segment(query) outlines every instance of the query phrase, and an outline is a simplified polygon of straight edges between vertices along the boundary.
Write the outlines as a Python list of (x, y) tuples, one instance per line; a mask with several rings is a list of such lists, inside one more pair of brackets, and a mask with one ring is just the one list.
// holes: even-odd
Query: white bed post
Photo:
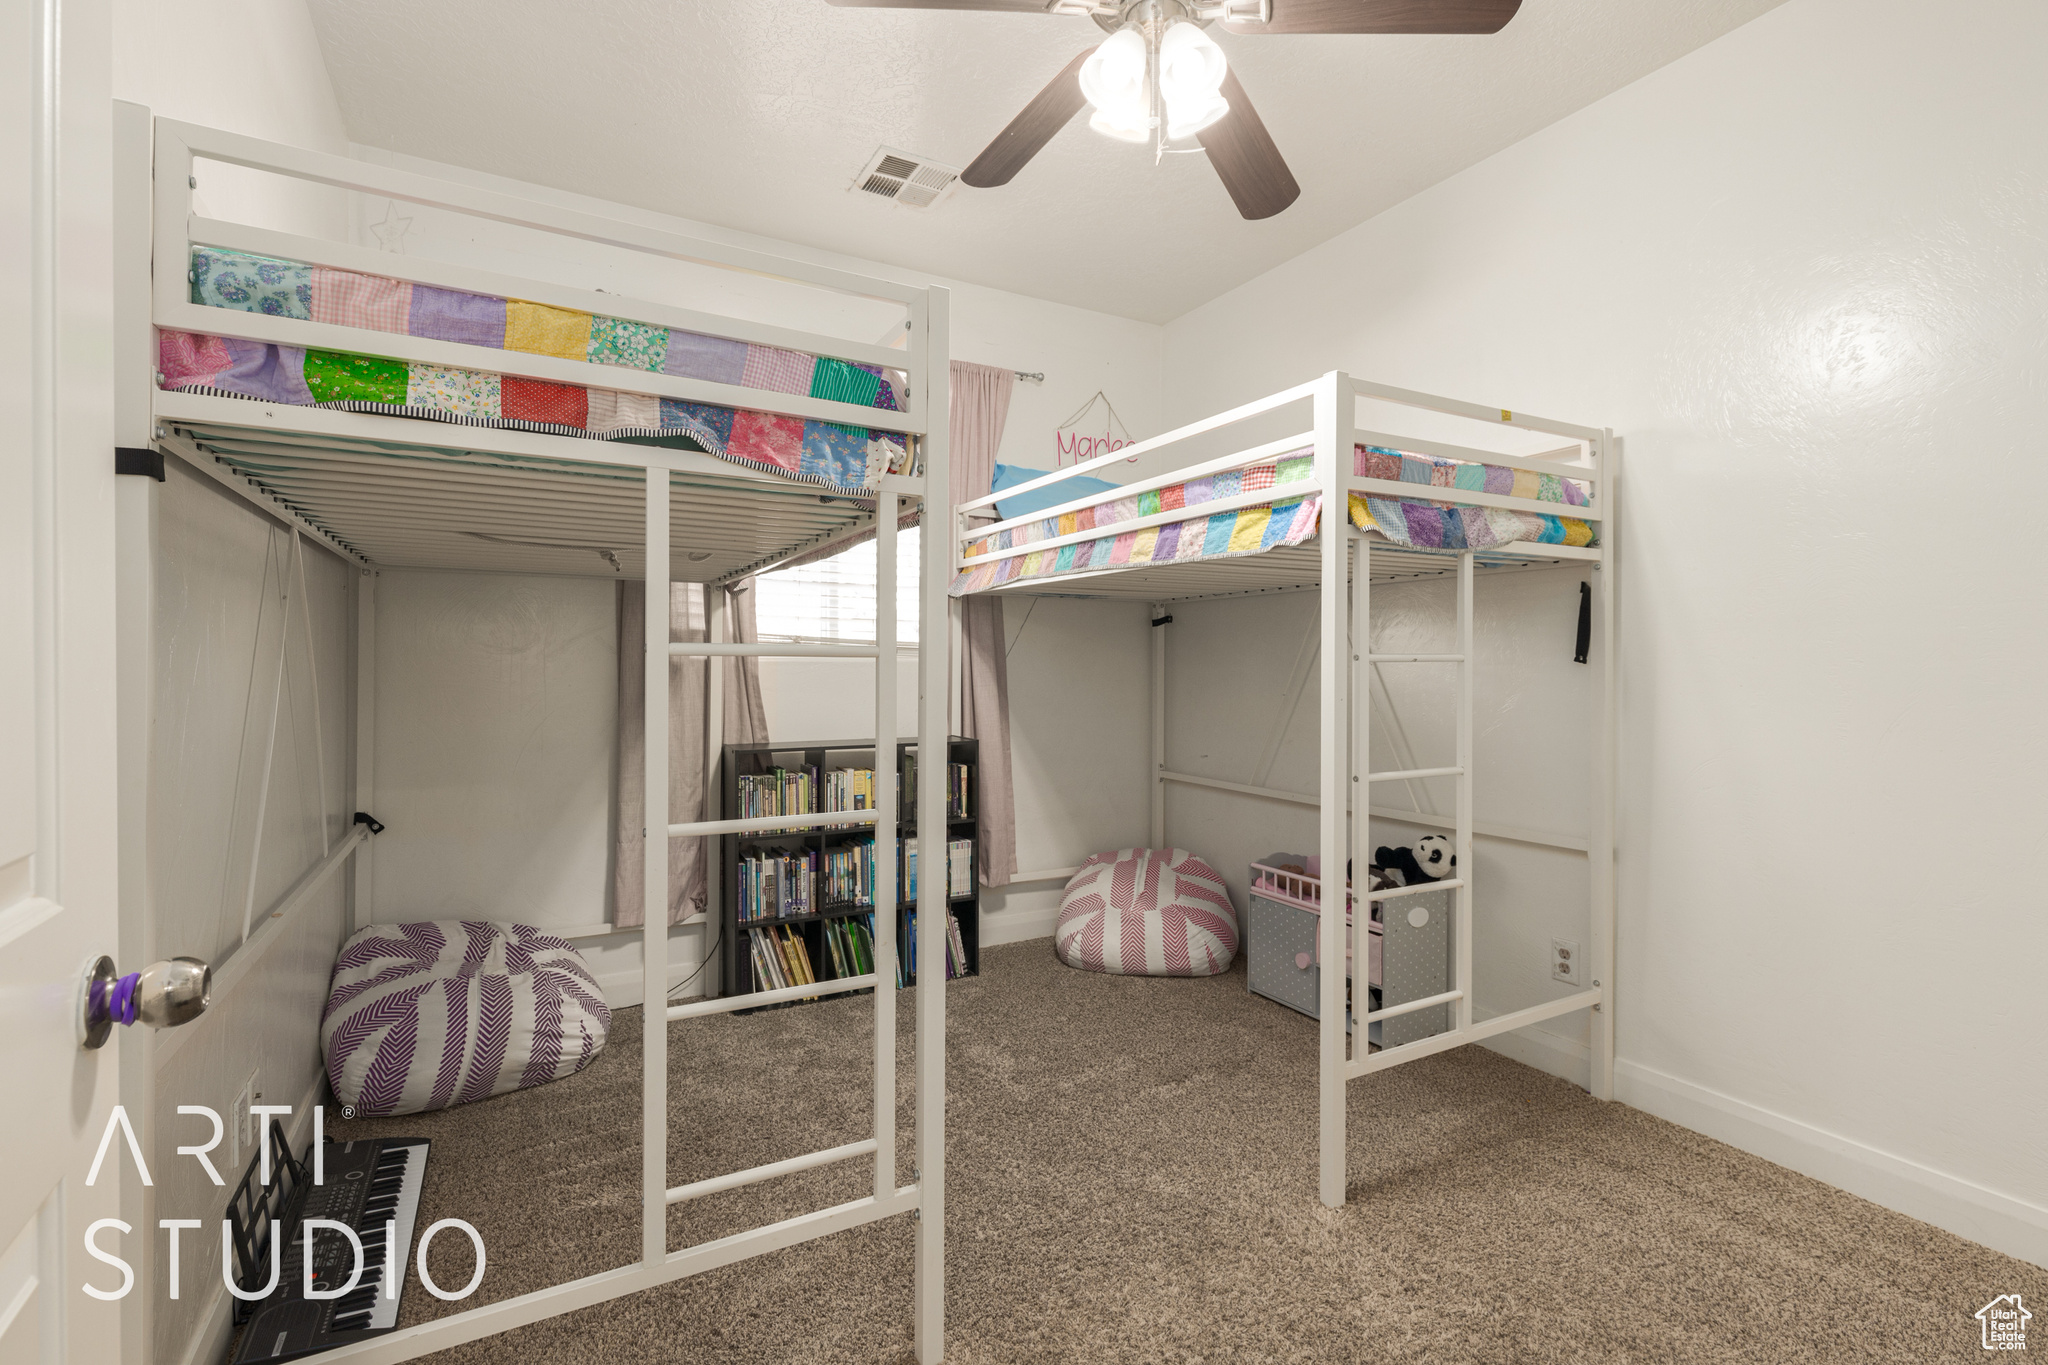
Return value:
[(895, 984), (897, 881), (897, 858), (889, 853), (901, 842), (897, 756), (898, 739), (896, 637), (898, 497), (886, 489), (878, 495), (876, 513), (876, 560), (875, 767), (876, 777), (874, 969), (878, 979), (874, 994), (874, 1107), (875, 1139), (874, 1198), (886, 1199), (895, 1188), (896, 996)]
[(1319, 1107), (1320, 1197), (1325, 1207), (1339, 1207), (1345, 1202), (1346, 1034), (1344, 895), (1347, 852), (1347, 804), (1358, 781), (1350, 769), (1346, 586), (1349, 555), (1347, 483), (1355, 413), (1355, 392), (1348, 374), (1330, 371), (1318, 387), (1315, 400), (1315, 456), (1322, 501), (1320, 545), (1320, 774), (1319, 845), (1324, 891), (1319, 927), (1320, 989)]
[[(723, 995), (722, 962), (713, 960), (716, 953), (738, 954), (740, 945), (722, 943), (723, 864), (722, 837), (712, 840), (704, 856), (707, 922), (699, 929), (699, 971), (705, 999)], [(706, 770), (703, 819), (721, 817), (724, 684), (727, 660), (715, 656), (707, 659), (705, 764)], [(725, 643), (728, 634), (727, 587), (723, 582), (706, 586), (706, 637), (712, 643)]]
[(1166, 783), (1162, 775), (1166, 769), (1167, 699), (1166, 675), (1167, 655), (1166, 627), (1158, 623), (1167, 613), (1163, 604), (1155, 603), (1148, 606), (1148, 625), (1150, 632), (1150, 748), (1151, 756), (1150, 843), (1153, 848), (1166, 848)]
[[(1373, 846), (1370, 837), (1371, 787), (1359, 778), (1371, 772), (1371, 681), (1370, 590), (1371, 548), (1369, 538), (1349, 526), (1347, 494), (1346, 534), (1352, 545), (1349, 675), (1351, 679), (1351, 845), (1356, 864), (1368, 866)], [(1350, 969), (1359, 1005), (1353, 1014), (1364, 1015), (1370, 1008), (1371, 903), (1355, 890), (1353, 895)], [(1370, 1025), (1359, 1024), (1352, 1039), (1351, 1055), (1355, 1061), (1369, 1055)]]
[[(355, 811), (375, 812), (376, 630), (375, 626), (377, 571), (359, 567), (355, 576), (356, 683), (355, 688), (355, 765), (350, 822)], [(374, 840), (367, 839), (359, 845), (352, 859), (350, 921), (350, 932), (375, 922), (374, 893)]]
[(1456, 875), (1461, 884), (1454, 892), (1454, 989), (1460, 993), (1455, 1005), (1454, 1029), (1461, 1033), (1471, 1029), (1473, 1004), (1472, 959), (1472, 913), (1474, 872), (1472, 846), (1474, 776), (1473, 765), (1474, 733), (1475, 555), (1469, 548), (1458, 555), (1458, 693), (1456, 731), (1458, 777), (1456, 781), (1455, 845)]
[(1617, 755), (1616, 661), (1617, 657), (1615, 571), (1617, 552), (1613, 537), (1617, 521), (1615, 442), (1611, 429), (1606, 429), (1595, 446), (1598, 497), (1602, 506), (1600, 555), (1592, 578), (1597, 584), (1600, 619), (1596, 681), (1594, 764), (1589, 834), (1593, 984), (1604, 993), (1590, 1014), (1591, 1093), (1600, 1100), (1614, 1099), (1616, 944), (1615, 786)]
[(651, 1272), (666, 1258), (667, 1189), (667, 1122), (666, 1085), (669, 827), (670, 523), (669, 470), (650, 463), (646, 474), (644, 632), (645, 702), (644, 738), (643, 1027), (643, 1265)]
[[(949, 668), (947, 694), (949, 699), (948, 734), (961, 733), (964, 707), (963, 683), (964, 669), (964, 622), (962, 601), (948, 597), (946, 612)], [(949, 550), (957, 547), (957, 539), (949, 546)]]
[(917, 1178), (920, 1191), (915, 1257), (915, 1349), (920, 1365), (939, 1365), (944, 1355), (945, 998), (946, 922), (948, 884), (946, 806), (950, 664), (944, 642), (950, 582), (959, 547), (932, 533), (952, 524), (949, 432), (949, 290), (933, 287), (926, 295), (924, 404), (929, 433), (924, 442), (924, 523), (928, 530), (921, 536), (920, 689), (918, 826), (920, 842), (917, 948), (916, 1132)]

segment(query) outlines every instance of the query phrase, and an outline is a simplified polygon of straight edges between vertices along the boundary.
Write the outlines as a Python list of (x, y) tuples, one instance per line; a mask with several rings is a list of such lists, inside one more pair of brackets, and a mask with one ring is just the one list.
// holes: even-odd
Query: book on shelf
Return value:
[[(946, 980), (952, 980), (967, 974), (967, 955), (957, 916), (947, 911), (944, 950)], [(908, 985), (917, 970), (918, 943), (916, 911), (906, 914), (906, 939), (899, 957), (897, 984), (900, 988)]]
[(771, 927), (748, 930), (749, 952), (757, 989), (766, 990), (816, 984), (817, 979), (802, 933), (794, 926)]
[(948, 964), (947, 975), (949, 980), (967, 974), (967, 954), (957, 917), (949, 910), (947, 929)]
[[(947, 764), (946, 814), (948, 819), (971, 819), (972, 765), (956, 762)], [(906, 753), (903, 760), (903, 800), (906, 813), (915, 813), (918, 791), (918, 756), (914, 750)]]
[(736, 889), (739, 922), (748, 923), (809, 914), (817, 909), (815, 893), (819, 855), (815, 850), (790, 853), (758, 852), (739, 859)]
[(875, 880), (874, 840), (868, 839), (825, 849), (823, 855), (821, 898), (826, 904), (873, 905)]
[(824, 920), (820, 927), (822, 950), (814, 957), (801, 927), (786, 925), (748, 929), (746, 943), (755, 991), (773, 990), (868, 974), (874, 972), (873, 921), (871, 913)]
[(948, 898), (964, 897), (973, 894), (975, 873), (974, 858), (974, 841), (970, 838), (950, 840), (948, 844)]
[[(832, 769), (824, 775), (820, 794), (822, 799), (821, 812), (870, 810), (875, 808), (877, 795), (874, 769)], [(854, 826), (844, 825), (827, 828), (850, 828)]]
[(813, 767), (789, 769), (778, 767), (766, 773), (740, 775), (736, 778), (739, 809), (736, 818), (760, 818), (781, 815), (811, 814), (817, 810), (818, 771)]
[(872, 935), (871, 915), (825, 920), (823, 927), (828, 959), (834, 979), (864, 975), (872, 970)]
[[(973, 838), (947, 841), (947, 893), (950, 898), (973, 894), (975, 871)], [(903, 840), (899, 866), (900, 897), (907, 903), (916, 901), (919, 891), (918, 868), (918, 838), (914, 836)]]

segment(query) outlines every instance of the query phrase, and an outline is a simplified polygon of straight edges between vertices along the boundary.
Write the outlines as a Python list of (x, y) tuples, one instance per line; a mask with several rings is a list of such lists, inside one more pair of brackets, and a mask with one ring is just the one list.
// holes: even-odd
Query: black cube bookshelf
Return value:
[[(829, 851), (854, 849), (875, 839), (874, 826), (860, 826), (721, 836), (720, 916), (723, 929), (722, 991), (729, 997), (773, 988), (770, 981), (756, 979), (749, 930), (770, 929), (799, 933), (817, 980), (823, 982), (839, 976), (828, 940), (832, 921), (862, 920), (880, 910), (864, 900), (827, 900), (824, 865)], [(979, 862), (981, 855), (978, 741), (954, 736), (947, 741), (947, 764), (966, 767), (964, 788), (949, 805), (949, 815), (936, 859), (919, 833), (914, 799), (899, 803), (899, 834), (904, 839), (919, 837), (920, 876), (949, 874), (948, 847), (953, 840), (972, 839), (972, 860), (966, 871), (966, 894), (946, 896), (946, 905), (958, 926), (965, 966), (956, 976), (979, 974)], [(741, 779), (784, 772), (817, 774), (810, 813), (782, 806), (780, 814), (824, 813), (824, 775), (843, 768), (881, 771), (872, 740), (826, 743), (772, 743), (723, 746), (720, 770), (721, 819), (740, 819), (749, 815), (741, 800)], [(798, 913), (772, 913), (742, 919), (742, 864), (747, 858), (782, 856), (799, 859), (808, 852), (818, 863), (806, 909)], [(898, 956), (908, 964), (910, 923), (917, 907), (907, 891), (899, 857), (898, 904), (893, 909)], [(920, 746), (913, 740), (897, 744), (896, 763), (900, 792), (906, 789), (901, 777)], [(933, 776), (920, 761), (917, 782)], [(916, 973), (905, 971), (902, 985), (914, 984)], [(949, 769), (939, 772), (938, 780), (947, 780)]]

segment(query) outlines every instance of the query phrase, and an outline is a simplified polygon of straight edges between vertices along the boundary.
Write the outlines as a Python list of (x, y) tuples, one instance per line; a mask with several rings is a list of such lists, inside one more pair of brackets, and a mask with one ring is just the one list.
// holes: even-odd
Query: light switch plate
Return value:
[(235, 1172), (231, 1179), (238, 1177), (256, 1147), (256, 1132), (251, 1113), (251, 1106), (261, 1099), (260, 1075), (252, 1073), (233, 1099), (228, 1120), (228, 1159)]

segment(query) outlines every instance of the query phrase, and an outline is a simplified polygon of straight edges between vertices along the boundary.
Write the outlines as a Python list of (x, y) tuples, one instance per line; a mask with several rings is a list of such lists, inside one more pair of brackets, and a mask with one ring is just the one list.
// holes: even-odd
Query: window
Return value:
[[(876, 543), (871, 539), (841, 554), (794, 568), (769, 573), (757, 578), (757, 626), (762, 639), (831, 642), (872, 642), (875, 637)], [(897, 642), (912, 645), (918, 640), (919, 527), (900, 531), (897, 538)]]

